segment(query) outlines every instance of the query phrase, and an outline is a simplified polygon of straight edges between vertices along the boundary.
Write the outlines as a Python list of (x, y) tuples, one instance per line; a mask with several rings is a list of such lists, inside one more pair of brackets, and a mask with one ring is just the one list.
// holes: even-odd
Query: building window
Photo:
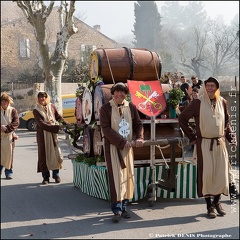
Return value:
[(20, 39), (19, 42), (19, 52), (20, 58), (30, 58), (30, 43), (29, 39)]

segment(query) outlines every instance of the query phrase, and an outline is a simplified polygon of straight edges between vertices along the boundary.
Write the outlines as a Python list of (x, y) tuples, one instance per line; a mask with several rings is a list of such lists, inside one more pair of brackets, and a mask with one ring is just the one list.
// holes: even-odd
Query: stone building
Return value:
[[(41, 63), (39, 56), (37, 42), (35, 38), (33, 28), (27, 21), (20, 8), (18, 7), (16, 2), (6, 1), (1, 1), (1, 81), (2, 83), (15, 81), (19, 75), (27, 73), (33, 76)], [(96, 48), (113, 48), (117, 46), (117, 43), (100, 32), (100, 25), (96, 25), (91, 27), (75, 17), (75, 23), (78, 28), (78, 32), (71, 37), (68, 47), (68, 60), (74, 59), (78, 63), (83, 60), (84, 54)], [(48, 41), (50, 53), (55, 50), (56, 36), (59, 30), (58, 12), (57, 14), (58, 7), (54, 7), (52, 12), (46, 22), (46, 26), (48, 37)]]

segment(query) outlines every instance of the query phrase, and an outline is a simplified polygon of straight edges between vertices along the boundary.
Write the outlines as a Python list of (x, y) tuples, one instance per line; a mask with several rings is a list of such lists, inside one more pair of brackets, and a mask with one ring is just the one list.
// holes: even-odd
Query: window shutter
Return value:
[(30, 58), (30, 43), (29, 39), (26, 39), (26, 57), (29, 58)]
[(29, 39), (19, 39), (19, 54), (20, 58), (30, 58), (30, 43)]
[(24, 58), (26, 55), (26, 49), (25, 40), (23, 39), (19, 39), (19, 54), (21, 58)]
[(81, 52), (84, 52), (85, 50), (85, 45), (83, 44), (81, 44)]

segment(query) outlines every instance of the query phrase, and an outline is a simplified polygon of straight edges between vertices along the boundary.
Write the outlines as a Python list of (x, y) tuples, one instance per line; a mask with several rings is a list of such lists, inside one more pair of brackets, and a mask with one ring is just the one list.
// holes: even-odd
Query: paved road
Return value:
[[(150, 207), (146, 198), (136, 203), (132, 203), (129, 207), (132, 217), (130, 220), (123, 220), (119, 223), (115, 224), (111, 222), (112, 215), (107, 201), (89, 196), (83, 193), (73, 185), (73, 175), (72, 162), (67, 157), (69, 151), (64, 139), (64, 134), (59, 135), (64, 158), (64, 166), (60, 173), (62, 181), (60, 184), (55, 184), (52, 178), (50, 184), (46, 186), (40, 184), (42, 180), (41, 174), (36, 172), (37, 166), (37, 149), (35, 133), (22, 129), (17, 131), (21, 138), (16, 143), (14, 163), (14, 175), (12, 180), (6, 180), (3, 173), (1, 177), (1, 239), (144, 239), (195, 238), (206, 239), (211, 238), (220, 239), (239, 239), (239, 199), (231, 203), (228, 197), (222, 197), (223, 206), (227, 212), (226, 216), (213, 219), (206, 218), (205, 200), (201, 199), (162, 199), (158, 198), (153, 207)], [(236, 179), (239, 181), (239, 174)]]

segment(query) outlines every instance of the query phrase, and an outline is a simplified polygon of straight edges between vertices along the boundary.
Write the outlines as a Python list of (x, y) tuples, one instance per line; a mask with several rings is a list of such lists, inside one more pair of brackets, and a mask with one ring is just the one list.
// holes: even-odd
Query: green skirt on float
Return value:
[[(73, 180), (74, 186), (80, 189), (84, 193), (90, 196), (110, 201), (110, 195), (108, 179), (108, 175), (106, 167), (94, 165), (90, 166), (85, 163), (73, 160)], [(197, 166), (193, 164), (189, 163), (176, 163), (175, 173), (176, 177), (175, 188), (175, 192), (170, 192), (164, 189), (157, 187), (156, 190), (156, 197), (167, 198), (197, 198), (197, 189), (196, 185), (197, 177)], [(146, 197), (147, 195), (148, 185), (152, 176), (152, 170), (150, 166), (134, 168), (135, 179), (135, 183), (134, 196), (131, 202), (135, 202)], [(163, 178), (164, 170), (165, 166), (161, 165), (156, 165), (156, 180)]]

